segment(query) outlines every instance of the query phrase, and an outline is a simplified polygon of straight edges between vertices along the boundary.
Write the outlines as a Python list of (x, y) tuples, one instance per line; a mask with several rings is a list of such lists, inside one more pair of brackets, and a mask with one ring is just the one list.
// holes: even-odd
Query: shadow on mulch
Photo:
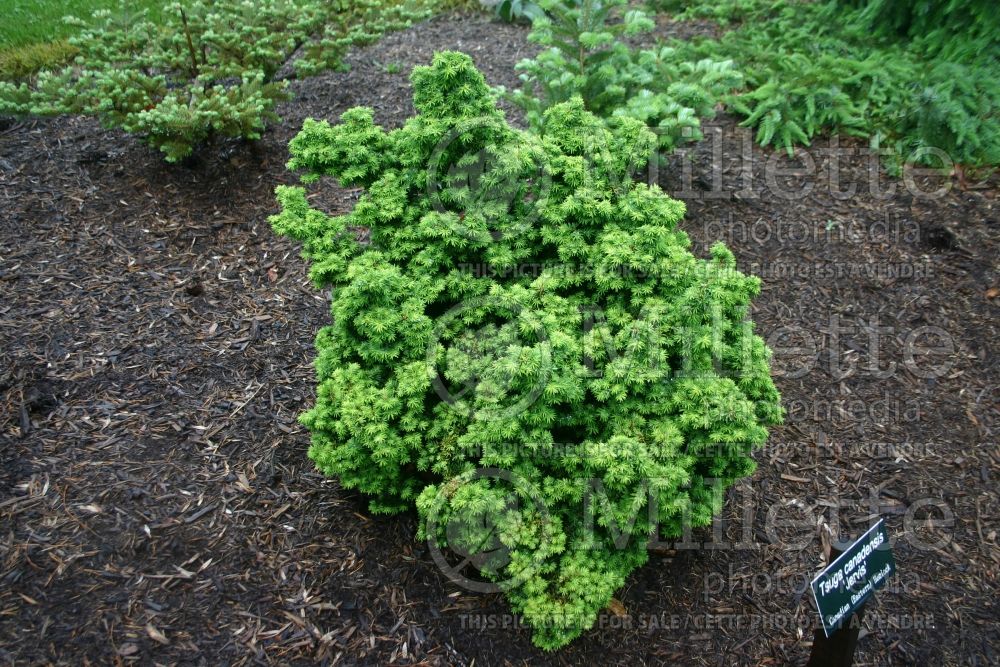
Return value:
[[(464, 16), (434, 19), (351, 55), (352, 69), (294, 83), (297, 96), (281, 110), (286, 121), (257, 145), (225, 144), (189, 168), (169, 166), (136, 141), (84, 119), (20, 122), (0, 130), (0, 661), (19, 664), (606, 664), (759, 665), (803, 662), (808, 653), (814, 614), (804, 583), (821, 566), (815, 525), (835, 521), (844, 535), (860, 534), (875, 513), (887, 518), (900, 577), (870, 604), (858, 664), (997, 664), (1000, 639), (997, 628), (997, 399), (998, 229), (995, 185), (927, 200), (902, 193), (881, 200), (870, 192), (863, 157), (843, 163), (841, 178), (859, 185), (854, 197), (832, 196), (823, 172), (804, 199), (783, 199), (762, 170), (768, 159), (785, 168), (799, 161), (753, 147), (743, 164), (743, 134), (730, 118), (716, 122), (722, 143), (702, 142), (662, 170), (661, 184), (689, 204), (685, 226), (700, 253), (720, 237), (735, 250), (741, 267), (764, 278), (754, 314), (758, 329), (778, 350), (774, 369), (790, 417), (758, 454), (759, 471), (732, 490), (718, 528), (659, 549), (618, 595), (626, 614), (605, 612), (597, 627), (559, 653), (539, 653), (500, 596), (474, 595), (451, 585), (416, 541), (413, 517), (372, 517), (360, 499), (313, 472), (305, 454), (308, 438), (295, 417), (312, 400), (311, 339), (328, 318), (325, 296), (311, 289), (296, 247), (272, 235), (273, 186), (295, 179), (283, 170), (287, 142), (307, 115), (333, 119), (352, 105), (374, 105), (379, 122), (398, 126), (411, 112), (407, 71), (443, 48), (469, 51), (492, 84), (517, 85), (514, 63), (534, 52), (522, 29)], [(953, 345), (942, 352), (929, 338), (912, 357), (906, 340), (917, 327), (938, 327)], [(329, 186), (321, 194), (330, 211), (348, 211), (357, 193)], [(716, 188), (710, 161), (716, 144), (726, 158)], [(739, 177), (752, 164), (752, 186)], [(929, 377), (931, 364), (948, 372)]]

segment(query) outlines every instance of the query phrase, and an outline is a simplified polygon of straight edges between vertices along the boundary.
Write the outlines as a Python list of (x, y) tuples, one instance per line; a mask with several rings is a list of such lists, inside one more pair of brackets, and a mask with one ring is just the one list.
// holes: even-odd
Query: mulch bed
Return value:
[[(415, 517), (372, 517), (362, 499), (315, 473), (305, 455), (308, 436), (295, 417), (312, 399), (311, 339), (328, 318), (326, 296), (310, 287), (296, 247), (270, 232), (274, 185), (296, 180), (284, 170), (287, 142), (308, 115), (332, 120), (352, 105), (374, 106), (378, 122), (397, 127), (412, 113), (407, 72), (441, 49), (470, 52), (491, 83), (517, 86), (516, 61), (535, 52), (523, 29), (476, 17), (440, 17), (351, 54), (351, 70), (294, 82), (296, 98), (280, 110), (285, 121), (258, 144), (222, 143), (193, 165), (171, 166), (133, 139), (78, 117), (0, 125), (0, 662), (15, 664), (606, 664), (752, 665), (801, 663), (808, 655), (815, 615), (804, 582), (822, 565), (815, 525), (838, 518), (841, 535), (858, 536), (875, 513), (887, 517), (900, 578), (870, 603), (857, 664), (988, 665), (1000, 662), (997, 597), (1000, 450), (997, 446), (1000, 320), (997, 180), (931, 200), (900, 194), (882, 200), (868, 193), (867, 161), (858, 157), (841, 165), (843, 180), (858, 183), (859, 194), (846, 200), (831, 196), (823, 175), (805, 199), (782, 199), (766, 181), (765, 163), (790, 166), (797, 160), (752, 147), (753, 193), (739, 179), (742, 131), (727, 117), (713, 122), (723, 141), (722, 191), (712, 186), (712, 141), (702, 142), (661, 169), (660, 183), (689, 204), (685, 225), (700, 253), (719, 237), (733, 247), (741, 267), (765, 278), (753, 315), (759, 331), (779, 347), (809, 347), (808, 354), (777, 353), (774, 368), (790, 416), (758, 454), (759, 471), (730, 491), (718, 530), (695, 531), (686, 544), (663, 545), (631, 579), (596, 627), (562, 651), (543, 655), (511, 618), (502, 596), (470, 594), (449, 582), (415, 538)], [(924, 351), (913, 373), (905, 364), (905, 336), (920, 326), (940, 327), (954, 343), (951, 353)], [(319, 200), (333, 212), (348, 210), (358, 194), (327, 183)], [(897, 367), (884, 377), (870, 369), (874, 326), (882, 327), (879, 368)], [(867, 271), (869, 267), (921, 266), (919, 277)], [(949, 366), (941, 377), (920, 377), (929, 363)], [(805, 374), (797, 373), (814, 352), (817, 360)]]

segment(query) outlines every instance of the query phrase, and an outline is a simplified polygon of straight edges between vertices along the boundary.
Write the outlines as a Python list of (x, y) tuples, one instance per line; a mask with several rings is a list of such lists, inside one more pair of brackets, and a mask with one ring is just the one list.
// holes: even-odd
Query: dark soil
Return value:
[[(843, 537), (857, 536), (880, 514), (894, 537), (898, 577), (869, 604), (857, 664), (994, 665), (1000, 662), (997, 597), (1000, 449), (997, 445), (1000, 323), (999, 233), (996, 180), (930, 200), (901, 194), (881, 200), (869, 194), (864, 159), (842, 163), (842, 181), (859, 184), (856, 197), (836, 199), (823, 172), (805, 199), (783, 199), (767, 184), (763, 169), (773, 153), (753, 147), (754, 195), (740, 191), (740, 130), (730, 118), (715, 122), (724, 138), (722, 188), (713, 187), (710, 140), (661, 168), (661, 184), (689, 203), (685, 225), (700, 253), (720, 237), (733, 248), (743, 269), (764, 277), (753, 319), (775, 349), (775, 372), (790, 417), (758, 454), (759, 471), (732, 490), (717, 530), (698, 531), (684, 544), (661, 545), (592, 630), (562, 651), (546, 655), (531, 646), (529, 630), (513, 624), (502, 596), (469, 594), (448, 581), (415, 538), (415, 518), (369, 516), (364, 500), (315, 473), (305, 455), (309, 436), (295, 421), (313, 394), (311, 339), (328, 318), (326, 297), (309, 286), (297, 248), (270, 232), (274, 185), (296, 179), (284, 170), (287, 142), (308, 115), (334, 120), (352, 105), (374, 106), (378, 121), (395, 127), (412, 113), (407, 72), (442, 49), (466, 50), (493, 84), (518, 85), (514, 63), (533, 52), (523, 30), (477, 17), (437, 18), (351, 55), (352, 69), (294, 83), (296, 98), (280, 110), (285, 121), (254, 147), (236, 142), (209, 148), (193, 166), (170, 166), (138, 141), (79, 118), (13, 123), (0, 131), (0, 660), (12, 664), (604, 664), (753, 665), (803, 663), (809, 652), (816, 615), (804, 584), (823, 564), (816, 525), (831, 522)], [(950, 353), (923, 349), (907, 367), (906, 338), (918, 327), (938, 327), (953, 344)], [(321, 199), (331, 211), (347, 211), (357, 194), (326, 184)], [(883, 327), (878, 350), (871, 344), (873, 327)], [(926, 378), (933, 363), (947, 372)], [(778, 154), (778, 166), (797, 162)]]

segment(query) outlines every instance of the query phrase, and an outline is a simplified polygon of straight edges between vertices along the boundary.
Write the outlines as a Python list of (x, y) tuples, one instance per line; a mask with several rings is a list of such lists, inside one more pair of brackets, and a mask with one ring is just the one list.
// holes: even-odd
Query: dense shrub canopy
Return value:
[[(328, 175), (365, 191), (350, 214), (332, 217), (310, 207), (304, 187), (279, 187), (282, 211), (271, 219), (276, 231), (302, 241), (316, 286), (332, 287), (332, 322), (317, 334), (317, 398), (302, 420), (313, 432), (309, 455), (322, 471), (373, 497), (371, 509), (390, 513), (417, 505), (424, 538), (464, 554), (507, 594), (515, 610), (534, 626), (536, 644), (555, 649), (588, 628), (630, 571), (645, 561), (649, 537), (679, 534), (685, 525), (706, 525), (721, 505), (723, 489), (755, 468), (749, 452), (781, 417), (778, 395), (768, 373), (769, 351), (745, 318), (760, 281), (735, 271), (733, 254), (719, 243), (706, 261), (693, 256), (687, 235), (677, 227), (685, 207), (654, 187), (632, 182), (630, 171), (649, 157), (657, 139), (637, 121), (625, 118), (611, 131), (575, 98), (547, 110), (540, 136), (509, 128), (482, 77), (465, 54), (443, 53), (412, 74), (417, 115), (390, 133), (375, 125), (370, 108), (346, 111), (338, 125), (309, 120), (291, 144), (290, 169), (305, 169), (307, 183)], [(358, 243), (356, 229), (370, 229), (370, 244)]]

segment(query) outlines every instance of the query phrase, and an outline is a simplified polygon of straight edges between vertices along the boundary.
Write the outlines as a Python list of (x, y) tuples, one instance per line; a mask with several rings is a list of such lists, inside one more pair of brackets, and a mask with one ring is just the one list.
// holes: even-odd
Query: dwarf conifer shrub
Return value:
[(70, 19), (82, 32), (68, 41), (78, 54), (74, 64), (59, 70), (40, 72), (34, 81), (0, 82), (0, 113), (46, 115), (81, 114), (97, 116), (104, 125), (142, 136), (173, 162), (190, 155), (196, 146), (216, 136), (258, 139), (267, 122), (278, 119), (274, 111), (277, 102), (288, 98), (287, 83), (274, 78), (282, 66), (301, 46), (304, 51), (294, 64), (299, 74), (309, 74), (338, 65), (349, 45), (370, 42), (389, 29), (396, 29), (427, 13), (399, 3), (383, 3), (376, 0), (273, 0), (262, 3), (249, 0), (195, 0), (168, 5), (156, 23), (145, 12), (131, 13), (123, 2), (120, 12), (96, 11), (94, 25)]
[(539, 0), (545, 14), (535, 17), (529, 39), (546, 47), (538, 56), (518, 63), (523, 86), (508, 97), (525, 111), (534, 128), (540, 127), (545, 111), (552, 106), (579, 96), (587, 110), (601, 117), (630, 117), (640, 120), (656, 132), (661, 150), (670, 153), (680, 142), (701, 140), (700, 119), (713, 117), (716, 105), (722, 96), (742, 81), (731, 60), (719, 61), (708, 59), (689, 61), (680, 58), (674, 48), (632, 49), (623, 40), (628, 37), (649, 32), (655, 25), (641, 10), (629, 8), (627, 0)]
[[(760, 280), (737, 272), (733, 254), (720, 242), (705, 260), (692, 255), (688, 236), (678, 227), (685, 206), (656, 188), (631, 181), (629, 170), (649, 157), (657, 139), (637, 120), (624, 118), (611, 130), (575, 97), (546, 110), (540, 135), (511, 129), (470, 57), (446, 51), (412, 73), (416, 116), (389, 133), (373, 123), (373, 110), (358, 107), (343, 114), (338, 125), (308, 119), (291, 145), (290, 169), (303, 170), (305, 184), (326, 176), (365, 191), (350, 214), (331, 216), (310, 206), (305, 187), (278, 187), (281, 212), (270, 219), (275, 231), (301, 242), (316, 287), (332, 289), (331, 322), (316, 335), (317, 401), (301, 418), (311, 432), (310, 457), (321, 471), (370, 496), (372, 512), (396, 512), (415, 506), (420, 516), (420, 538), (459, 554), (507, 596), (513, 608), (534, 627), (534, 642), (547, 650), (562, 646), (588, 628), (631, 571), (645, 562), (650, 538), (680, 536), (685, 527), (706, 525), (720, 509), (725, 488), (754, 470), (751, 451), (781, 418), (778, 394), (769, 374), (769, 351), (746, 317)], [(370, 229), (370, 243), (357, 242), (357, 229)], [(473, 576), (467, 569), (450, 572), (455, 578)]]
[[(529, 121), (538, 127), (545, 109), (576, 96), (581, 97), (587, 109), (598, 114), (609, 115), (613, 109), (621, 105), (630, 93), (629, 80), (621, 75), (631, 64), (630, 50), (622, 38), (647, 32), (654, 28), (653, 21), (640, 10), (625, 10), (628, 0), (539, 0), (544, 13), (534, 18), (529, 40), (546, 47), (536, 58), (523, 60), (517, 65), (525, 86), (512, 94), (512, 100), (527, 111)], [(611, 23), (612, 17), (621, 19)]]

